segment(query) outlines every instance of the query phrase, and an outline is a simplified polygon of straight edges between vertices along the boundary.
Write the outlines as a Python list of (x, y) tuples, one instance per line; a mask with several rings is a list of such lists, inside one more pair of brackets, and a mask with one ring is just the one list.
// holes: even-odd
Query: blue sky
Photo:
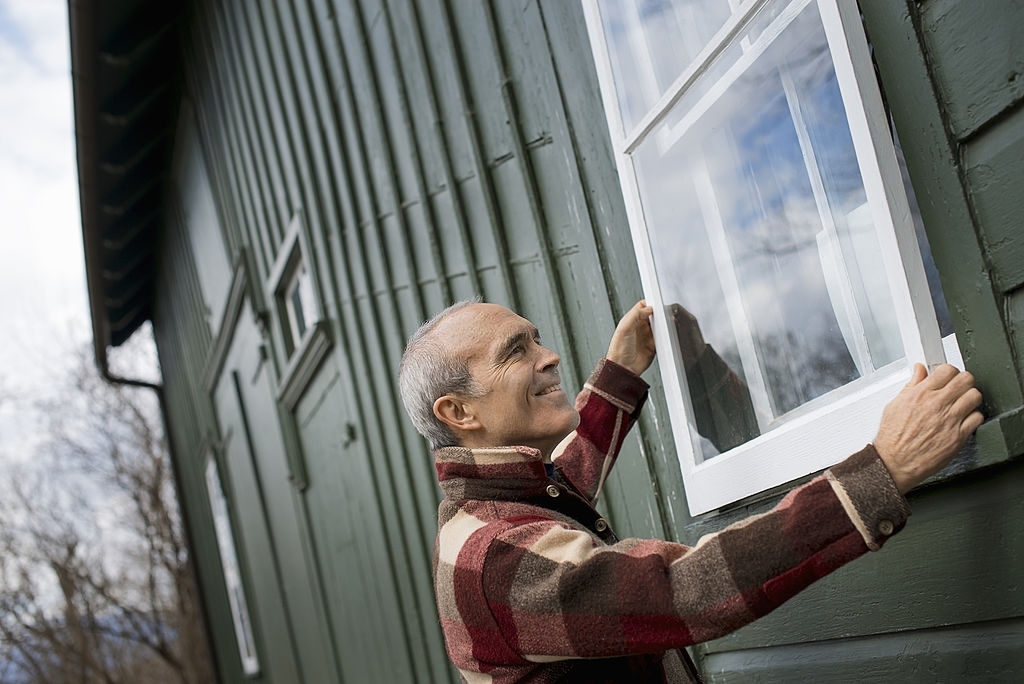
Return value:
[(66, 0), (0, 0), (0, 194), (2, 243), (0, 257), (0, 319), (0, 457), (25, 451), (23, 443), (35, 425), (27, 412), (32, 398), (44, 398), (69, 357), (67, 348), (76, 341), (88, 339), (89, 330), (75, 158)]

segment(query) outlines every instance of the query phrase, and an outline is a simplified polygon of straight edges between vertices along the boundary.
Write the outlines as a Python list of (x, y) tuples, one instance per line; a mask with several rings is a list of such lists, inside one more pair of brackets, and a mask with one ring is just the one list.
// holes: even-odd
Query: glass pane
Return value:
[(317, 313), (312, 278), (310, 272), (303, 261), (298, 278), (298, 289), (301, 305), (304, 328), (314, 324), (319, 318)]
[(313, 290), (312, 279), (304, 261), (300, 261), (296, 267), (295, 272), (286, 289), (284, 295), (285, 305), (291, 330), (293, 348), (298, 346), (309, 326), (318, 320)]
[(640, 146), (634, 160), (659, 285), (674, 326), (705, 459), (772, 428), (823, 395), (873, 373), (904, 355), (873, 223), (823, 28), (814, 3), (797, 12), (777, 12), (777, 4), (768, 6), (772, 21), (757, 16), (758, 37), (749, 41), (750, 31), (738, 37), (739, 50), (724, 54), (680, 101), (662, 126)]
[(598, 5), (607, 42), (623, 121), (628, 128), (635, 126), (650, 108), (700, 52), (731, 15), (730, 2), (723, 0), (602, 0)]
[(298, 285), (300, 281), (296, 280), (296, 286), (291, 291), (289, 298), (289, 310), (291, 314), (294, 338), (296, 343), (302, 338), (307, 328), (303, 310), (300, 287), (299, 289)]
[(226, 502), (215, 461), (211, 459), (207, 462), (206, 473), (206, 481), (214, 524), (214, 530), (221, 561), (232, 616), (234, 623), (237, 643), (245, 674), (255, 674), (259, 672), (259, 664), (246, 599), (243, 590), (241, 576)]

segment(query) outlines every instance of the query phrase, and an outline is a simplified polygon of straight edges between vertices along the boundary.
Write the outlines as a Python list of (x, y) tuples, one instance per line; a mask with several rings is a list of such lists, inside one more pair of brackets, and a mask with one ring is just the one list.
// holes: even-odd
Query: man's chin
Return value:
[(565, 433), (562, 438), (552, 451), (552, 458), (556, 458), (564, 449), (566, 445), (573, 437), (580, 421), (579, 413), (573, 409), (573, 417), (565, 429)]

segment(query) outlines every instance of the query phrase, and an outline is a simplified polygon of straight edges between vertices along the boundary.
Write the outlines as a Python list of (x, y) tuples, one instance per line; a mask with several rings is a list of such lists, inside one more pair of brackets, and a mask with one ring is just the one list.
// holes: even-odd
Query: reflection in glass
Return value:
[[(778, 3), (768, 5), (769, 17), (755, 16), (756, 34), (740, 32), (735, 52), (725, 52), (679, 101), (662, 125), (638, 148), (634, 161), (659, 284), (680, 344), (680, 357), (686, 357), (687, 326), (680, 327), (680, 309), (699, 322), (700, 350), (715, 356), (682, 362), (706, 458), (764, 432), (816, 398), (874, 372), (901, 357), (903, 351), (873, 223), (823, 28), (814, 3), (799, 12), (778, 12)], [(730, 410), (737, 423), (725, 436), (716, 413)]]
[(730, 15), (729, 3), (720, 0), (601, 0), (599, 8), (612, 62), (612, 69), (624, 124), (629, 128), (637, 124), (646, 112), (660, 97), (722, 26)]
[(217, 543), (239, 652), (245, 674), (250, 675), (258, 674), (260, 668), (247, 603), (243, 589), (240, 569), (227, 506), (216, 463), (212, 457), (207, 462), (205, 475)]
[(292, 276), (284, 292), (284, 301), (292, 337), (292, 347), (297, 346), (305, 334), (306, 330), (318, 320), (313, 292), (312, 279), (304, 261), (299, 261)]

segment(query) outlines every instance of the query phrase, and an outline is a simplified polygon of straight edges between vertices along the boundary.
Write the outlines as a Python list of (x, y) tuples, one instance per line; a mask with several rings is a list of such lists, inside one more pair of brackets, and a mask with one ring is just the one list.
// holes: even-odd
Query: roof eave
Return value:
[(110, 328), (107, 320), (104, 300), (102, 234), (99, 218), (100, 201), (96, 187), (96, 174), (98, 166), (97, 143), (94, 133), (97, 127), (99, 107), (96, 98), (95, 84), (98, 47), (96, 32), (96, 4), (94, 0), (69, 0), (69, 24), (74, 116), (81, 216), (87, 287), (93, 335), (94, 353), (97, 365), (105, 372), (107, 365), (107, 349), (110, 345)]

